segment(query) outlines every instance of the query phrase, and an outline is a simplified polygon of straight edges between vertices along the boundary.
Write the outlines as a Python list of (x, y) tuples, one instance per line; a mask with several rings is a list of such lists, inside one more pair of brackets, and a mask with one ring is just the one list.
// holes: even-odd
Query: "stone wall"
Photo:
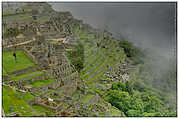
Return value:
[(31, 83), (31, 82), (39, 80), (43, 80), (47, 79), (47, 76), (44, 74), (33, 78), (28, 79), (24, 79), (24, 78), (17, 81), (18, 82), (23, 84), (27, 83)]

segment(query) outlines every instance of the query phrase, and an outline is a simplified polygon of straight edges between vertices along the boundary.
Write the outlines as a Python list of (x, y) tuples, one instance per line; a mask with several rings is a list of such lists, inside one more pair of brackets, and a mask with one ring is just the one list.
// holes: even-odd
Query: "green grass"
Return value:
[[(113, 67), (116, 63), (122, 60), (123, 60), (124, 56), (122, 51), (123, 50), (118, 47), (114, 47), (116, 48), (112, 49), (112, 51), (110, 50), (112, 47), (114, 45), (110, 45), (111, 47), (109, 47), (109, 51), (108, 49), (106, 52), (110, 52), (110, 56), (105, 56), (105, 60), (101, 61), (101, 63), (93, 70), (88, 74), (84, 74), (81, 76), (83, 80), (86, 80), (89, 76), (91, 78), (87, 81), (88, 83), (88, 87), (89, 85), (90, 89), (96, 92), (101, 95), (105, 94), (104, 93), (104, 91), (102, 91), (93, 86), (94, 84), (99, 83), (101, 82), (97, 82), (100, 80), (98, 79), (105, 78), (103, 75), (106, 70), (107, 70), (106, 65), (109, 65)], [(91, 77), (90, 76), (92, 75), (99, 70), (102, 69), (102, 70), (95, 75)], [(91, 69), (89, 68), (90, 69), (85, 69), (87, 70)], [(118, 48), (118, 52), (117, 50)]]
[(105, 117), (105, 113), (103, 112), (99, 112), (99, 115), (97, 116), (101, 117)]
[[(110, 66), (112, 66), (118, 62), (114, 62), (112, 58), (111, 59), (110, 58), (108, 59), (102, 63), (104, 67), (103, 70), (100, 71), (100, 72), (97, 73), (95, 76), (88, 80), (88, 82), (92, 83), (94, 80), (97, 81), (98, 79), (102, 78), (104, 73), (107, 69), (106, 69), (106, 65), (109, 64)], [(94, 72), (97, 71), (99, 68), (95, 70), (94, 70)], [(112, 61), (113, 61), (113, 62)], [(112, 63), (111, 62), (112, 62)]]
[(45, 21), (49, 20), (49, 17), (44, 17), (40, 18), (37, 18), (38, 21)]
[(34, 81), (31, 83), (26, 84), (26, 86), (31, 86), (37, 88), (51, 83), (55, 81), (54, 79), (46, 79), (44, 80), (38, 80)]
[(7, 72), (3, 69), (2, 72), (3, 77), (4, 76), (8, 76)]
[[(96, 76), (91, 79), (87, 81), (90, 82), (91, 82), (96, 79), (102, 76), (103, 74), (107, 69), (106, 70), (106, 65), (108, 65), (112, 66), (117, 63), (117, 62), (112, 59), (114, 58), (107, 58), (107, 60), (105, 60), (102, 64), (102, 66), (104, 66), (103, 70), (102, 70), (95, 75)], [(96, 71), (97, 71), (97, 70), (96, 69)]]
[[(89, 65), (89, 64), (92, 65), (91, 63), (95, 60), (96, 60), (95, 58), (99, 55), (103, 56), (102, 55), (108, 50), (104, 49), (101, 49), (98, 51), (97, 52), (95, 55), (94, 53), (90, 54), (89, 55), (85, 57), (85, 64), (84, 65), (85, 67)], [(101, 57), (100, 56), (97, 60), (100, 60), (98, 59), (103, 57)], [(110, 44), (110, 46), (111, 46), (111, 45)]]
[[(43, 74), (45, 73), (42, 71), (37, 71), (29, 73), (28, 73), (17, 76), (11, 76), (13, 75), (9, 76), (15, 81), (17, 81), (23, 78), (25, 78), (26, 79), (24, 79), (22, 80), (26, 80), (34, 78)], [(33, 75), (34, 74), (36, 74), (36, 75), (32, 76), (29, 75)], [(37, 75), (36, 73), (38, 73)], [(28, 76), (29, 76), (30, 76), (29, 78)], [(26, 77), (28, 78), (26, 78), (24, 77)]]
[(100, 62), (100, 64), (94, 69), (89, 73), (84, 75), (83, 78), (83, 79), (87, 79), (87, 78), (95, 73), (103, 67), (107, 62), (107, 60), (104, 61), (106, 62)]
[(95, 75), (96, 76), (92, 78), (87, 81), (90, 82), (90, 83), (94, 81), (95, 79), (95, 81), (99, 79), (96, 78), (102, 77), (100, 76), (104, 76), (103, 75), (106, 70), (106, 68), (105, 68), (99, 72)]
[(56, 115), (54, 114), (56, 113), (51, 110), (41, 106), (35, 105), (31, 107), (33, 108), (33, 109), (37, 111), (45, 113), (47, 116), (51, 116)]
[(13, 72), (15, 71), (24, 69), (30, 67), (35, 66), (35, 62), (34, 64), (31, 59), (28, 58), (24, 52), (25, 51), (19, 50), (17, 51), (16, 52), (17, 61), (16, 63), (15, 59), (13, 55), (13, 52), (3, 52), (3, 69), (7, 72)]
[(121, 114), (120, 113), (122, 112), (117, 109), (113, 107), (112, 107), (109, 109), (110, 111), (111, 116), (120, 116)]
[[(111, 58), (106, 56), (104, 56), (106, 58), (103, 60), (98, 60), (93, 64), (96, 64), (92, 66), (94, 66), (98, 63), (100, 62), (100, 63), (94, 70), (89, 73), (84, 75), (83, 78), (85, 79), (89, 77), (91, 75), (96, 72), (101, 68), (106, 65), (110, 63), (111, 62), (109, 62)], [(89, 71), (91, 68), (88, 68)], [(103, 58), (101, 57), (102, 58), (97, 58), (99, 59)], [(103, 54), (104, 55), (104, 51)], [(105, 69), (105, 68), (104, 67), (104, 69)], [(86, 70), (86, 72), (87, 72), (87, 71)]]
[[(89, 60), (88, 58), (89, 62), (85, 64), (87, 65), (84, 65), (85, 67), (82, 72), (84, 74), (93, 67), (97, 65), (99, 62), (103, 60), (103, 58), (102, 54), (99, 53), (99, 57), (97, 58), (98, 53), (94, 58), (89, 58)], [(90, 63), (90, 61), (91, 61), (91, 62)]]
[[(99, 49), (99, 52), (103, 54), (105, 53), (103, 52), (110, 50), (110, 48), (113, 48), (114, 43), (110, 43), (110, 45), (108, 45), (109, 49), (105, 49), (103, 50), (103, 48)], [(85, 57), (86, 60), (88, 61), (88, 60), (91, 56), (91, 55), (87, 55), (89, 56)], [(104, 42), (100, 45), (104, 45), (106, 43)], [(93, 54), (92, 54), (93, 57), (95, 55)], [(92, 48), (87, 48), (90, 49)], [(102, 49), (103, 51), (101, 51)], [(95, 47), (94, 46), (94, 48), (95, 48)]]
[(67, 104), (63, 104), (63, 108), (66, 109), (67, 108)]
[(95, 95), (91, 94), (89, 94), (83, 98), (82, 99), (81, 101), (84, 103), (88, 103)]
[(122, 113), (122, 112), (116, 108), (112, 106), (109, 106), (107, 101), (106, 103), (104, 100), (99, 103), (99, 104), (103, 106), (104, 107), (106, 107), (109, 112), (110, 116), (120, 116), (120, 117), (125, 115), (120, 114)]
[[(32, 107), (25, 102), (26, 101), (22, 99), (18, 93), (12, 90), (13, 89), (7, 86), (3, 86), (3, 96), (2, 94), (3, 105), (2, 103), (4, 111), (6, 115), (9, 113), (16, 112), (21, 114), (19, 115), (26, 116), (39, 116), (41, 113), (40, 112), (36, 112), (32, 114), (32, 113), (28, 111), (33, 111)], [(13, 111), (8, 110), (10, 109), (11, 106), (13, 109)]]
[(25, 20), (33, 19), (32, 16), (28, 16), (30, 15), (27, 16), (23, 16), (15, 17), (3, 18), (4, 21), (12, 21)]
[[(26, 93), (19, 91), (17, 91), (17, 94), (20, 95), (23, 100), (26, 101), (26, 102), (34, 99), (34, 97), (35, 96), (31, 95), (31, 93), (27, 92)], [(23, 95), (23, 96), (22, 97), (22, 95)]]

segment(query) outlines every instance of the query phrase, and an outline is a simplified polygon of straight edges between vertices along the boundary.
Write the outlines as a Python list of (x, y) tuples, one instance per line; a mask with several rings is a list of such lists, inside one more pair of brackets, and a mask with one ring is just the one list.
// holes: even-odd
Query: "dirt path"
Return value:
[(32, 39), (32, 40), (27, 41), (20, 43), (12, 45), (9, 45), (4, 48), (7, 48), (13, 47), (17, 46), (27, 44), (32, 42), (36, 40), (34, 36)]
[(7, 86), (13, 89), (13, 91), (20, 91), (26, 93), (27, 91), (19, 89), (13, 86), (8, 85), (4, 83), (1, 85)]

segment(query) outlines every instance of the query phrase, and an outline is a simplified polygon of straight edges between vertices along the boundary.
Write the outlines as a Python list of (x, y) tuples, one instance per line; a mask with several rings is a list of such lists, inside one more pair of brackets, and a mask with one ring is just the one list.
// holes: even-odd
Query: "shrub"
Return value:
[(114, 82), (112, 85), (112, 90), (117, 90), (126, 91), (126, 85), (124, 83), (120, 82)]
[(126, 113), (128, 117), (137, 117), (141, 116), (141, 115), (140, 111), (136, 110), (128, 110)]
[(114, 106), (118, 108), (122, 111), (124, 112), (128, 111), (128, 110), (130, 107), (130, 99), (131, 101), (130, 97), (131, 98), (129, 94), (127, 93), (129, 92), (125, 92), (118, 90), (111, 90), (111, 92), (110, 90), (108, 94), (106, 98), (105, 96), (105, 100), (112, 104)]

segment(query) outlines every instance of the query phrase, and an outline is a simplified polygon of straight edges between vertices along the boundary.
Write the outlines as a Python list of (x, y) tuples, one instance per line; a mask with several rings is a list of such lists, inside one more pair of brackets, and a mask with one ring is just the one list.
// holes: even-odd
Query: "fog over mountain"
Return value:
[(171, 56), (173, 57), (174, 52), (176, 45), (176, 27), (175, 29), (176, 23), (176, 3), (50, 3), (56, 11), (70, 11), (74, 17), (80, 19), (96, 28), (106, 28), (110, 31), (115, 35), (120, 35), (124, 37), (124, 39), (132, 41), (134, 44), (139, 46), (143, 48), (150, 48), (154, 50), (167, 57)]
[[(149, 52), (146, 52), (147, 57), (145, 62), (146, 64), (146, 73), (152, 72), (149, 77), (145, 76), (146, 80), (142, 79), (147, 85), (156, 88), (162, 92), (167, 96), (163, 97), (171, 97), (171, 99), (167, 99), (170, 103), (171, 107), (176, 108), (176, 89), (177, 85), (176, 80), (177, 80), (176, 73), (176, 3), (168, 3), (163, 3), (50, 3), (56, 11), (70, 11), (75, 18), (80, 19), (96, 28), (103, 28), (101, 29), (107, 28), (107, 30), (111, 32), (116, 36), (120, 37), (122, 39), (128, 40), (132, 42), (137, 46), (143, 49), (148, 49)], [(171, 86), (168, 81), (173, 82)]]

